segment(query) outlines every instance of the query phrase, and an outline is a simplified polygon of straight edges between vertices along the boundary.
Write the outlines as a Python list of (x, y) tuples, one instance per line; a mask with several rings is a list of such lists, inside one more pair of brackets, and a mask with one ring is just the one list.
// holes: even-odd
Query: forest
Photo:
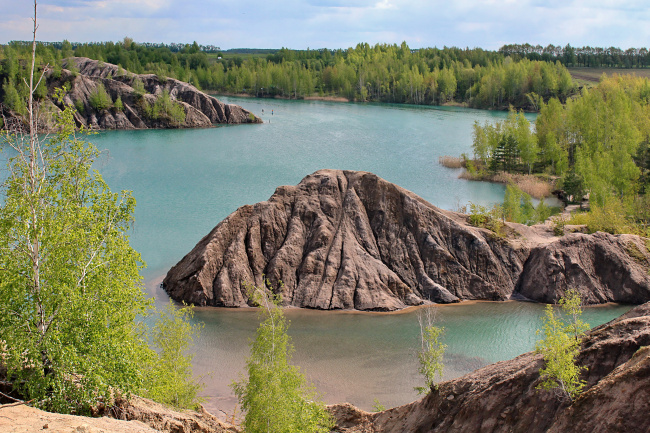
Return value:
[(598, 68), (602, 67), (623, 68), (650, 68), (650, 53), (647, 48), (630, 48), (623, 50), (617, 47), (573, 47), (569, 44), (563, 47), (551, 45), (545, 46), (527, 44), (510, 44), (502, 46), (498, 51), (504, 55), (519, 59), (526, 58), (530, 60), (539, 60), (551, 62), (559, 62), (568, 67), (593, 67)]
[[(540, 102), (555, 98), (563, 102), (577, 91), (568, 71), (561, 63), (510, 57), (502, 53), (480, 49), (432, 48), (413, 50), (405, 43), (398, 45), (379, 44), (372, 46), (363, 43), (349, 49), (290, 50), (284, 48), (273, 52), (237, 50), (238, 54), (222, 58), (221, 53), (196, 44), (178, 45), (140, 44), (126, 38), (120, 42), (73, 44), (69, 42), (41, 44), (37, 47), (38, 64), (50, 64), (55, 72), (60, 71), (62, 59), (72, 56), (86, 57), (118, 65), (134, 74), (151, 73), (188, 82), (203, 90), (220, 93), (245, 94), (260, 97), (302, 98), (313, 96), (333, 96), (359, 101), (437, 105), (456, 103), (478, 108), (506, 109), (510, 106), (536, 112)], [(0, 47), (0, 77), (2, 101), (11, 108), (17, 83), (25, 73), (23, 68), (29, 49), (27, 44), (15, 41)]]
[[(650, 85), (645, 78), (615, 76), (603, 79), (596, 87), (579, 89), (564, 65), (647, 67), (648, 55), (645, 49), (610, 49), (520, 45), (506, 45), (497, 52), (480, 49), (432, 48), (413, 50), (406, 44), (361, 44), (346, 50), (235, 50), (226, 53), (196, 44), (139, 44), (126, 37), (122, 42), (73, 44), (69, 42), (36, 44), (36, 65), (49, 64), (54, 75), (61, 72), (63, 59), (73, 56), (87, 57), (119, 65), (122, 69), (137, 73), (151, 73), (190, 82), (201, 89), (218, 93), (245, 94), (260, 97), (302, 98), (312, 96), (336, 96), (358, 101), (439, 105), (453, 103), (479, 108), (512, 110), (509, 119), (495, 125), (476, 125), (474, 131), (474, 158), (468, 166), (469, 173), (502, 172), (536, 174), (550, 180), (574, 202), (589, 197), (593, 215), (610, 222), (608, 227), (597, 227), (611, 232), (645, 230), (650, 220), (650, 200), (645, 198), (650, 178), (649, 112)], [(30, 55), (30, 44), (16, 41), (0, 46), (0, 96), (6, 108), (24, 114), (25, 86), (18, 85), (28, 74), (25, 66)], [(535, 127), (531, 126), (522, 114), (523, 110), (540, 112)], [(42, 82), (34, 94), (37, 99), (45, 96), (47, 90)]]
[(613, 75), (602, 80), (596, 87), (582, 90), (579, 96), (567, 100), (565, 104), (554, 98), (542, 104), (533, 129), (521, 112), (511, 111), (507, 120), (494, 124), (474, 125), (474, 159), (468, 163), (469, 172), (484, 173), (503, 171), (513, 173), (533, 173), (558, 182), (556, 186), (564, 191), (568, 201), (579, 203), (588, 198), (590, 213), (574, 215), (571, 224), (587, 224), (589, 231), (603, 230), (613, 233), (632, 232), (647, 236), (650, 219), (650, 197), (648, 193), (650, 181), (650, 82), (647, 78)]

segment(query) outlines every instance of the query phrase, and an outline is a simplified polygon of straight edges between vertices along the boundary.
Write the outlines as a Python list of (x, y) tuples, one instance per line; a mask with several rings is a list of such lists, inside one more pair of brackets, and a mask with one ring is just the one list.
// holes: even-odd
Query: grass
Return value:
[(536, 175), (520, 174), (514, 174), (505, 172), (501, 172), (494, 174), (489, 174), (484, 172), (480, 172), (476, 174), (472, 174), (466, 171), (458, 177), (469, 180), (476, 180), (507, 184), (512, 184), (516, 186), (524, 192), (535, 198), (539, 199), (550, 196), (554, 188), (554, 181)]
[(443, 167), (452, 168), (460, 168), (464, 167), (464, 162), (462, 158), (458, 157), (450, 156), (446, 155), (444, 156), (440, 156), (439, 159), (439, 164), (445, 166)]
[(626, 243), (625, 248), (626, 251), (629, 256), (639, 263), (643, 265), (648, 265), (648, 260), (644, 254), (643, 254), (639, 248), (634, 242), (631, 241)]

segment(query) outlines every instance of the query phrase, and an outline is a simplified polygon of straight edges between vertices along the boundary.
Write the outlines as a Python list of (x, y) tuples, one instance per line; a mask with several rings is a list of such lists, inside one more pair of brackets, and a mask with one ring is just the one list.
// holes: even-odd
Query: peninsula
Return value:
[[(229, 124), (262, 123), (261, 119), (238, 105), (225, 104), (214, 97), (200, 91), (192, 85), (181, 81), (152, 74), (134, 74), (112, 64), (81, 57), (73, 57), (65, 60), (60, 71), (48, 70), (45, 76), (47, 92), (41, 101), (41, 108), (39, 114), (39, 130), (45, 132), (53, 129), (54, 114), (63, 108), (63, 104), (72, 105), (76, 108), (75, 119), (77, 126), (95, 130), (112, 129), (187, 128), (197, 128), (210, 127), (216, 124)], [(19, 124), (20, 113), (4, 108), (2, 113), (5, 117), (7, 126)], [(56, 101), (54, 89), (63, 88), (67, 89), (62, 101)]]

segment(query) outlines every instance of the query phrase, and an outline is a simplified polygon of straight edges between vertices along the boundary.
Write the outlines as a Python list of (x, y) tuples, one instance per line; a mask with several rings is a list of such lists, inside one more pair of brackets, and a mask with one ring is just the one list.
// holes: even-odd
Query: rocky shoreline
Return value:
[(585, 391), (573, 402), (560, 398), (552, 391), (542, 391), (535, 388), (540, 382), (539, 371), (543, 364), (542, 356), (532, 351), (508, 361), (495, 363), (456, 379), (441, 383), (438, 388), (419, 400), (409, 404), (375, 413), (362, 411), (349, 404), (334, 405), (329, 408), (338, 423), (335, 431), (348, 433), (455, 432), (497, 433), (502, 432), (552, 433), (587, 432), (645, 432), (650, 430), (650, 419), (647, 414), (650, 408), (650, 302), (637, 307), (615, 320), (589, 331), (583, 341), (577, 363), (588, 368), (581, 374), (586, 383)]
[[(203, 128), (221, 124), (263, 123), (261, 118), (237, 105), (223, 103), (216, 98), (200, 91), (192, 85), (175, 79), (162, 77), (152, 74), (133, 74), (115, 65), (81, 57), (72, 57), (64, 61), (64, 66), (59, 75), (49, 71), (46, 77), (48, 91), (45, 99), (40, 102), (39, 119), (39, 132), (48, 132), (54, 129), (53, 119), (55, 113), (63, 108), (63, 104), (74, 106), (77, 111), (74, 116), (77, 126), (97, 130), (167, 128)], [(150, 108), (160, 103), (163, 95), (168, 95), (167, 108), (171, 104), (178, 112), (182, 111), (183, 115), (171, 116), (164, 108), (155, 113)], [(99, 107), (93, 101), (93, 96), (100, 92), (101, 86), (110, 98), (105, 107)], [(64, 98), (62, 104), (54, 99), (54, 89), (65, 87), (69, 89)], [(18, 117), (15, 113), (7, 111), (2, 113), (8, 120), (7, 124), (17, 124)], [(121, 105), (116, 103), (119, 98)]]
[(551, 303), (557, 301), (568, 288), (578, 288), (587, 304), (614, 302), (636, 304), (650, 301), (650, 254), (643, 239), (637, 236), (571, 233), (557, 237), (549, 225), (529, 226), (506, 223), (507, 235), (502, 237), (489, 230), (471, 226), (466, 215), (439, 209), (414, 194), (371, 173), (335, 170), (321, 170), (306, 177), (296, 186), (280, 186), (268, 201), (241, 207), (221, 222), (169, 271), (162, 286), (173, 299), (203, 306), (241, 307), (249, 305), (245, 284), (263, 285), (265, 277), (276, 288), (281, 280), (284, 303), (288, 306), (321, 309), (351, 309), (369, 311), (394, 311), (431, 302), (450, 303), (465, 300), (495, 300), (522, 299)]
[[(440, 383), (438, 388), (415, 402), (371, 414), (346, 403), (328, 406), (337, 426), (331, 431), (341, 433), (471, 432), (484, 433), (500, 433), (525, 431), (529, 433), (640, 432), (650, 431), (650, 419), (646, 416), (650, 408), (650, 303), (646, 303), (613, 320), (589, 331), (583, 340), (577, 363), (588, 368), (581, 374), (586, 382), (585, 391), (573, 402), (562, 398), (552, 391), (543, 391), (536, 388), (540, 381), (539, 370), (543, 363), (541, 355), (530, 352), (510, 360), (492, 364), (456, 379)], [(23, 405), (0, 405), (0, 430), (9, 433), (19, 433), (45, 430), (58, 433), (80, 432), (105, 433), (121, 432), (144, 433), (162, 432), (169, 433), (241, 433), (238, 427), (220, 420), (206, 411), (176, 411), (148, 400), (134, 397), (129, 400), (118, 400), (100, 419), (49, 413)]]

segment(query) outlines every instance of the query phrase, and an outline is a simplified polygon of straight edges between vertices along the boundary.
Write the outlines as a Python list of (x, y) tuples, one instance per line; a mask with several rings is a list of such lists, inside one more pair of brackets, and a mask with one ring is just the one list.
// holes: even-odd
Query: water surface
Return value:
[[(305, 176), (321, 168), (367, 170), (416, 193), (436, 206), (451, 210), (470, 201), (485, 205), (503, 201), (504, 186), (457, 179), (459, 172), (438, 165), (438, 156), (471, 153), (472, 123), (503, 119), (507, 113), (456, 108), (227, 98), (223, 101), (239, 104), (264, 118), (264, 124), (189, 130), (107, 131), (90, 138), (104, 153), (96, 166), (113, 190), (131, 189), (138, 203), (131, 240), (149, 266), (143, 273), (149, 290), (161, 305), (167, 296), (156, 287), (169, 268), (178, 261), (219, 222), (238, 207), (268, 199), (279, 185), (296, 184)], [(369, 410), (375, 398), (388, 407), (411, 402), (416, 396), (413, 387), (421, 384), (415, 355), (419, 330), (415, 312), (386, 314), (292, 310), (286, 312), (292, 322), (290, 332), (296, 348), (294, 359), (322, 393), (327, 403), (347, 401)], [(504, 303), (468, 303), (438, 308), (439, 323), (446, 328), (445, 379), (456, 377), (492, 362), (508, 359), (533, 349), (543, 306), (527, 303), (510, 302)], [(206, 325), (195, 351), (194, 364), (198, 375), (210, 374), (205, 379), (209, 410), (231, 412), (236, 402), (227, 385), (242, 372), (248, 351), (248, 340), (253, 337), (258, 320), (254, 311), (199, 308), (195, 317)], [(609, 306), (586, 309), (585, 317), (593, 326), (620, 315), (629, 307)]]
[[(418, 373), (417, 351), (419, 344), (418, 310), (388, 314), (353, 312), (328, 312), (298, 309), (290, 309), (285, 312), (291, 323), (289, 332), (295, 346), (294, 361), (321, 392), (326, 403), (349, 402), (370, 411), (376, 398), (388, 408), (410, 402), (419, 397), (413, 388), (422, 385), (423, 379)], [(513, 301), (509, 302), (475, 302), (438, 306), (436, 324), (445, 328), (443, 343), (448, 346), (445, 355), (443, 380), (455, 378), (491, 363), (512, 358), (534, 349), (537, 329), (541, 328), (544, 305)], [(248, 341), (254, 337), (259, 318), (252, 309), (244, 310), (198, 308), (195, 317), (205, 323), (206, 327), (197, 347), (196, 369), (199, 374), (213, 373), (207, 382), (206, 395), (211, 397), (207, 406), (212, 410), (230, 413), (236, 404), (228, 386), (245, 368), (244, 361), (248, 354)], [(616, 305), (587, 307), (582, 317), (593, 326), (604, 323), (626, 312), (631, 307)]]
[(132, 242), (150, 266), (145, 274), (149, 279), (163, 274), (220, 221), (240, 206), (269, 199), (277, 186), (297, 184), (305, 176), (323, 168), (369, 171), (414, 192), (439, 207), (453, 209), (469, 201), (485, 204), (503, 201), (504, 186), (458, 179), (459, 170), (451, 170), (438, 165), (438, 156), (471, 153), (471, 134), (473, 121), (485, 122), (504, 118), (506, 113), (457, 108), (337, 103), (317, 101), (290, 101), (237, 98), (222, 98), (226, 102), (236, 103), (262, 116), (267, 123), (191, 130), (108, 131), (92, 137), (92, 141), (107, 152), (99, 167), (112, 189), (132, 189), (137, 200), (136, 219)]

